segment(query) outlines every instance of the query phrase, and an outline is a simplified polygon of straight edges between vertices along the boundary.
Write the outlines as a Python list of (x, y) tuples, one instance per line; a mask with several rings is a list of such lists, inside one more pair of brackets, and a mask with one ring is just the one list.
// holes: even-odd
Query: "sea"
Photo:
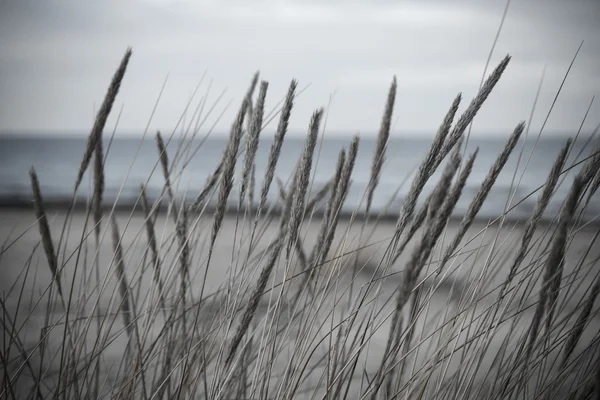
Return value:
[[(34, 167), (38, 175), (44, 200), (49, 205), (66, 206), (72, 198), (75, 180), (87, 141), (87, 134), (73, 135), (4, 133), (0, 137), (0, 207), (29, 207), (31, 203), (30, 168)], [(526, 219), (533, 210), (540, 190), (559, 152), (566, 142), (568, 135), (530, 135), (521, 139), (498, 178), (477, 218), (489, 219), (504, 215), (515, 220)], [(165, 184), (154, 135), (105, 136), (103, 140), (105, 153), (105, 204), (116, 204), (120, 207), (132, 207), (138, 199), (141, 185), (146, 185), (146, 193), (152, 200), (161, 194)], [(227, 135), (217, 135), (187, 139), (178, 134), (164, 135), (171, 167), (172, 184), (179, 201), (194, 201), (220, 162), (227, 140)], [(372, 212), (384, 212), (389, 217), (397, 216), (417, 168), (430, 147), (432, 138), (413, 135), (389, 138), (381, 177), (373, 199)], [(466, 153), (479, 150), (473, 171), (454, 212), (456, 218), (464, 214), (493, 163), (504, 147), (509, 136), (487, 136), (479, 134), (470, 136), (466, 146)], [(376, 140), (376, 135), (362, 135), (349, 193), (342, 211), (347, 214), (365, 209), (365, 193), (369, 180)], [(333, 135), (319, 138), (311, 173), (311, 192), (314, 193), (332, 178), (340, 150), (349, 146), (352, 135)], [(581, 161), (592, 154), (597, 145), (596, 139), (580, 136), (571, 148), (566, 165), (570, 170), (563, 174), (558, 188), (544, 215), (545, 220), (554, 218), (560, 209), (576, 172), (581, 168)], [(288, 135), (283, 145), (275, 175), (285, 183), (290, 180), (306, 139), (300, 135)], [(258, 198), (272, 141), (272, 134), (260, 140), (254, 168), (256, 186), (254, 198)], [(600, 213), (600, 199), (597, 193), (579, 217), (593, 222)], [(80, 205), (89, 200), (92, 186), (89, 169), (76, 196)], [(236, 172), (236, 181), (229, 200), (231, 208), (236, 205), (244, 151), (240, 151)], [(442, 169), (442, 165), (428, 183), (421, 198), (433, 188)], [(273, 183), (267, 198), (269, 203), (279, 201), (277, 186)]]

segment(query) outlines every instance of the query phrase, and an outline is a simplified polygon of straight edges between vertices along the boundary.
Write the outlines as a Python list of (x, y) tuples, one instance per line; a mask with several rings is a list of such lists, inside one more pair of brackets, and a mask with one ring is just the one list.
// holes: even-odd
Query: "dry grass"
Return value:
[[(184, 151), (178, 150), (170, 161), (162, 136), (158, 132), (156, 165), (161, 167), (165, 186), (159, 197), (149, 200), (142, 181), (139, 197), (143, 217), (137, 227), (133, 209), (128, 217), (102, 206), (105, 167), (101, 136), (132, 51), (128, 50), (114, 77), (93, 128), (75, 184), (76, 192), (93, 153), (95, 157), (93, 195), (81, 232), (72, 208), (61, 215), (63, 245), (54, 246), (36, 171), (30, 172), (35, 220), (50, 277), (42, 293), (31, 295), (29, 310), (20, 306), (28, 282), (46, 279), (33, 262), (39, 250), (37, 245), (3, 298), (2, 398), (249, 398), (490, 399), (521, 398), (591, 399), (600, 396), (598, 312), (600, 281), (596, 237), (585, 244), (578, 238), (593, 226), (578, 218), (593, 201), (599, 182), (600, 151), (594, 149), (579, 165), (570, 162), (571, 139), (564, 145), (540, 189), (537, 204), (523, 225), (505, 226), (501, 209), (498, 221), (482, 222), (476, 218), (525, 130), (524, 122), (517, 125), (458, 223), (452, 221), (453, 212), (477, 163), (477, 151), (463, 155), (463, 135), (510, 63), (509, 55), (502, 60), (455, 123), (462, 95), (455, 97), (414, 177), (393, 224), (388, 225), (370, 209), (382, 174), (396, 96), (396, 79), (389, 88), (364, 200), (347, 219), (341, 215), (350, 189), (360, 142), (357, 135), (342, 149), (326, 186), (313, 191), (311, 180), (317, 160), (315, 149), (325, 110), (319, 108), (309, 121), (305, 144), (287, 188), (279, 179), (280, 204), (267, 203), (297, 92), (297, 81), (292, 81), (278, 111), (279, 120), (263, 177), (254, 177), (260, 133), (276, 114), (264, 112), (268, 83), (254, 75), (235, 118), (221, 160), (193, 202), (185, 202), (179, 187)], [(542, 223), (542, 216), (570, 169), (576, 176), (560, 210), (550, 224)], [(226, 218), (239, 162), (241, 169), (234, 219)], [(40, 311), (45, 322), (38, 338), (32, 339), (26, 328)], [(101, 222), (110, 219), (112, 247), (106, 256)], [(424, 187), (439, 169), (441, 173), (430, 194), (423, 196)], [(165, 199), (168, 204), (166, 217), (156, 211)], [(256, 183), (261, 187), (254, 202)], [(95, 272), (95, 283), (86, 277)], [(215, 210), (207, 206), (215, 198)]]

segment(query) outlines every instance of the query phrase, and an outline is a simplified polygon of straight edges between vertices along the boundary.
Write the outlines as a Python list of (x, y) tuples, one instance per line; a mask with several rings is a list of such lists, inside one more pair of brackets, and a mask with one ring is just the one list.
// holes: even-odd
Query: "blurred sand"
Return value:
[[(47, 304), (45, 294), (51, 278), (41, 246), (39, 234), (32, 211), (20, 209), (0, 209), (0, 241), (5, 245), (0, 260), (0, 291), (3, 295), (8, 314), (12, 316), (18, 310), (19, 336), (26, 347), (35, 345), (39, 339)], [(462, 243), (473, 240), (463, 248), (460, 261), (451, 261), (433, 285), (433, 277), (423, 286), (431, 296), (429, 312), (432, 316), (467, 303), (497, 287), (506, 277), (522, 234), (522, 223), (506, 222), (500, 229), (497, 224), (486, 228), (486, 221), (477, 221), (470, 229)], [(247, 253), (250, 227), (249, 222), (238, 221), (231, 215), (227, 215), (219, 234), (208, 270), (206, 270), (208, 241), (212, 222), (209, 217), (191, 221), (194, 234), (189, 238), (192, 257), (190, 274), (192, 295), (197, 299), (206, 273), (206, 295), (224, 287), (230, 274), (240, 270), (239, 265)], [(60, 278), (66, 291), (74, 284), (73, 298), (85, 297), (96, 298), (94, 260), (96, 248), (91, 219), (86, 222), (86, 213), (77, 210), (68, 226), (68, 234), (59, 260), (68, 260)], [(363, 227), (360, 221), (352, 221), (346, 218), (339, 223), (335, 242), (329, 255), (349, 253), (361, 244), (358, 266), (360, 272), (355, 283), (354, 292), (367, 284), (372, 277), (394, 232), (395, 222), (390, 220), (379, 222), (376, 227), (371, 223)], [(581, 227), (570, 244), (566, 257), (558, 319), (571, 316), (598, 273), (598, 266), (589, 265), (600, 257), (600, 245), (590, 245), (599, 226)], [(116, 215), (125, 252), (126, 274), (131, 283), (140, 281), (143, 293), (153, 287), (143, 214), (118, 211)], [(101, 243), (98, 251), (99, 271), (104, 287), (100, 300), (100, 309), (104, 312), (116, 309), (114, 254), (110, 231), (103, 222)], [(179, 286), (177, 245), (169, 248), (175, 225), (166, 214), (159, 214), (155, 226), (163, 263), (162, 278), (173, 286), (173, 298)], [(264, 260), (260, 260), (261, 251), (277, 238), (278, 217), (269, 225), (263, 218), (258, 225), (265, 230), (257, 239), (248, 271), (243, 271), (239, 293), (246, 294), (251, 291)], [(340, 292), (348, 287), (352, 268), (347, 255), (323, 266), (320, 272), (320, 282), (335, 281)], [(391, 296), (401, 281), (401, 272), (420, 236), (419, 231), (379, 287), (385, 300)], [(516, 279), (531, 278), (534, 285), (541, 279), (545, 248), (554, 226), (549, 223), (539, 226), (533, 242), (536, 250), (528, 259), (540, 259), (533, 278), (520, 274)], [(389, 324), (385, 323), (374, 335), (365, 364), (366, 369), (377, 367), (387, 336)], [(320, 219), (304, 222), (301, 234), (302, 247), (309, 256), (318, 234)], [(56, 248), (64, 219), (64, 212), (50, 211), (49, 216), (54, 243)], [(286, 273), (284, 263), (280, 261), (273, 282), (281, 282), (284, 276), (291, 277), (301, 271), (297, 264)], [(443, 241), (447, 244), (458, 229), (458, 223), (453, 221), (447, 227)], [(586, 334), (589, 341), (600, 328), (600, 323), (595, 319)], [(122, 353), (122, 344), (117, 341), (109, 350), (117, 359)], [(483, 310), (495, 300), (490, 296), (478, 302), (477, 309)], [(85, 226), (86, 246), (79, 255), (77, 245), (81, 241)], [(390, 313), (392, 307), (380, 300), (379, 307)], [(87, 313), (91, 312), (94, 303), (90, 300), (83, 306)], [(578, 264), (589, 249), (586, 261), (576, 274)], [(530, 307), (522, 320), (526, 323), (534, 309)], [(65, 310), (58, 304), (55, 313), (62, 316)], [(74, 274), (75, 259), (79, 258), (80, 269)], [(537, 285), (531, 297), (531, 305), (537, 298)], [(439, 258), (440, 249), (436, 249), (433, 259)], [(295, 285), (300, 279), (293, 279), (287, 284)], [(63, 332), (55, 332), (58, 340)], [(239, 248), (241, 237), (245, 243)], [(22, 287), (24, 296), (19, 296)]]

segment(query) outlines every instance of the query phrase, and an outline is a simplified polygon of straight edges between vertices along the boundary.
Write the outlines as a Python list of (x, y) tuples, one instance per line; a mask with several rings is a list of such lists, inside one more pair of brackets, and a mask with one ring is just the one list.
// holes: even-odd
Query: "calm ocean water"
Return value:
[[(5, 206), (23, 204), (30, 202), (29, 170), (32, 165), (37, 169), (45, 201), (65, 204), (72, 194), (74, 182), (87, 140), (85, 135), (74, 137), (43, 135), (34, 136), (0, 135), (0, 203)], [(512, 204), (523, 201), (508, 214), (513, 218), (526, 218), (535, 205), (538, 193), (526, 198), (544, 182), (554, 160), (567, 137), (542, 138), (534, 148), (535, 134), (526, 139), (522, 138), (494, 186), (479, 215), (480, 219), (496, 217), (504, 210), (509, 196), (514, 193)], [(141, 184), (148, 180), (147, 194), (152, 198), (160, 194), (164, 184), (154, 138), (149, 136), (144, 141), (139, 138), (115, 138), (112, 143), (105, 139), (104, 148), (109, 150), (106, 163), (106, 203), (111, 204), (118, 198), (118, 204), (126, 206), (135, 202)], [(218, 164), (227, 139), (219, 137), (205, 140), (179, 141), (177, 135), (168, 143), (170, 163), (179, 152), (173, 174), (178, 197), (191, 199), (196, 197)], [(392, 204), (390, 213), (397, 213), (410, 185), (410, 180), (401, 187), (402, 181), (413, 176), (415, 168), (424, 156), (431, 142), (429, 138), (411, 138), (390, 138), (383, 173), (373, 203), (374, 210), (382, 210), (399, 187), (398, 198)], [(507, 137), (490, 138), (474, 137), (469, 140), (469, 151), (479, 147), (479, 154), (463, 195), (456, 208), (455, 215), (464, 213), (491, 165), (504, 146)], [(360, 203), (369, 179), (375, 140), (371, 137), (362, 137), (350, 192), (344, 208), (349, 213)], [(313, 164), (314, 192), (333, 176), (339, 150), (349, 144), (351, 137), (327, 138), (317, 145), (317, 162)], [(284, 182), (290, 177), (304, 143), (303, 137), (289, 137), (284, 144), (276, 173)], [(555, 216), (569, 188), (576, 167), (566, 175), (546, 213), (546, 218)], [(262, 181), (271, 142), (270, 138), (261, 139), (256, 161), (256, 183), (258, 188)], [(589, 155), (593, 146), (586, 145), (586, 138), (579, 138), (571, 151), (567, 165), (571, 165)], [(583, 217), (588, 220), (600, 214), (600, 198), (596, 195)], [(84, 184), (78, 193), (83, 202), (88, 195), (88, 185)], [(270, 201), (277, 200), (277, 190), (273, 185), (268, 197)], [(426, 192), (430, 191), (437, 179), (437, 173), (426, 187)], [(233, 205), (237, 200), (236, 185), (230, 199)], [(240, 161), (235, 176), (240, 175)], [(89, 183), (89, 173), (83, 182)]]

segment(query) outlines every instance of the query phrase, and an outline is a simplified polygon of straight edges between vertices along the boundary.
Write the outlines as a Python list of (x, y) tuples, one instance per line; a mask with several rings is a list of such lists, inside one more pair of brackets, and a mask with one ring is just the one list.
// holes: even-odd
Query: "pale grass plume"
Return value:
[[(165, 180), (165, 184), (170, 203), (174, 207), (176, 207), (174, 197), (173, 189), (172, 189), (170, 176), (169, 169), (169, 162), (168, 157), (167, 150), (161, 135), (159, 131), (157, 131), (156, 136), (156, 142), (159, 154), (159, 158), (163, 175)], [(175, 210), (174, 214), (177, 214), (176, 208), (174, 208)]]
[(31, 167), (30, 172), (30, 177), (33, 195), (33, 202), (35, 214), (38, 221), (39, 232), (42, 238), (42, 243), (48, 264), (60, 296), (63, 297), (62, 287), (60, 277), (60, 272), (58, 268), (58, 263), (54, 248), (48, 221), (44, 207), (38, 178), (34, 167)]
[[(400, 212), (396, 226), (395, 238), (396, 242), (406, 227), (412, 220), (417, 201), (427, 181), (433, 174), (443, 159), (453, 146), (447, 146), (447, 151), (440, 154), (444, 145), (451, 124), (453, 120), (461, 100), (460, 93), (454, 100), (434, 138), (427, 154), (419, 166), (416, 176), (413, 180)], [(394, 255), (398, 249), (393, 249)]]
[(480, 150), (476, 149), (471, 155), (464, 166), (456, 182), (445, 197), (441, 205), (440, 209), (436, 215), (431, 234), (438, 239), (443, 228), (449, 219), (455, 206), (459, 199), (466, 184), (466, 182), (472, 171), (474, 163)]
[[(249, 102), (248, 103), (246, 110), (247, 111), (251, 110), (251, 106), (250, 103), (251, 103), (254, 92), (259, 81), (260, 73), (261, 72), (257, 71), (253, 74), (252, 80), (251, 78), (251, 83), (246, 93), (245, 97), (245, 101)], [(250, 116), (251, 118), (251, 113)]]
[(244, 100), (247, 103), (245, 120), (247, 124), (246, 129), (242, 128), (242, 135), (247, 134), (253, 128), (251, 127), (252, 121), (252, 117), (254, 114), (254, 107), (253, 98), (256, 87), (259, 81), (260, 73), (258, 70), (253, 75), (250, 85), (245, 95)]
[(355, 135), (350, 144), (344, 166), (342, 170), (339, 185), (336, 190), (331, 217), (331, 222), (322, 249), (320, 256), (320, 260), (321, 264), (324, 263), (328, 256), (330, 248), (331, 248), (344, 202), (347, 196), (350, 185), (351, 176), (353, 172), (359, 145), (360, 139), (358, 135)]
[(458, 230), (451, 242), (447, 247), (440, 265), (440, 270), (447, 263), (463, 238), (468, 229), (471, 225), (475, 217), (479, 212), (497, 178), (515, 147), (525, 127), (525, 123), (521, 121), (514, 130), (501, 153), (494, 162), (476, 194), (467, 209), (466, 213), (462, 219)]
[(294, 182), (295, 187), (293, 191), (292, 208), (290, 218), (288, 231), (290, 236), (287, 248), (288, 256), (292, 246), (296, 243), (301, 222), (304, 218), (305, 208), (306, 194), (308, 190), (315, 148), (319, 131), (320, 124), (324, 110), (319, 108), (312, 115), (304, 148), (297, 166), (296, 175)]
[(454, 187), (451, 188), (454, 176), (459, 169), (462, 159), (458, 151), (454, 152), (453, 155), (443, 173), (438, 184), (434, 190), (429, 204), (428, 217), (429, 226), (426, 240), (428, 244), (427, 249), (422, 256), (422, 263), (426, 260), (433, 249), (433, 245), (436, 243), (452, 213), (456, 204), (461, 196), (462, 191), (471, 172), (479, 150), (477, 148), (467, 161), (461, 174)]
[(103, 194), (105, 185), (104, 170), (104, 160), (102, 139), (100, 138), (96, 143), (94, 151), (94, 189), (92, 203), (95, 227), (96, 238), (99, 240), (101, 225), (100, 226), (103, 212), (102, 206)]
[(187, 284), (189, 280), (189, 266), (190, 253), (188, 237), (189, 213), (188, 209), (186, 207), (182, 207), (176, 223), (176, 234), (178, 238), (179, 246), (179, 256), (181, 280), (180, 290), (182, 299), (184, 300), (187, 292)]
[(89, 136), (82, 161), (80, 165), (75, 184), (75, 192), (81, 183), (83, 176), (89, 165), (92, 155), (95, 150), (97, 142), (101, 140), (103, 130), (118, 93), (132, 53), (132, 49), (128, 48), (118, 68), (113, 77), (101, 107), (98, 112), (97, 116)]
[(262, 127), (265, 100), (268, 87), (268, 82), (262, 80), (260, 87), (257, 103), (250, 120), (250, 126), (247, 137), (245, 153), (243, 164), (241, 187), (239, 197), (239, 205), (241, 206), (247, 190), (252, 173), (254, 162), (258, 148), (260, 134)]
[(435, 140), (436, 140), (435, 146), (438, 153), (432, 155), (433, 158), (429, 160), (430, 164), (435, 164), (439, 165), (453, 146), (459, 147), (462, 142), (462, 136), (457, 134), (458, 138), (455, 143), (447, 145), (446, 151), (441, 151), (443, 144), (442, 142), (447, 138), (462, 100), (462, 93), (458, 93), (440, 126), (438, 129), (438, 133)]
[[(213, 190), (219, 181), (224, 170), (226, 170), (226, 175), (221, 180), (233, 183), (233, 175), (230, 179), (229, 174), (234, 172), (229, 168), (235, 168), (235, 160), (231, 160), (233, 151), (236, 157), (242, 137), (244, 133), (244, 119), (247, 117), (249, 121), (252, 121), (253, 113), (249, 111), (251, 107), (252, 97), (259, 79), (259, 73), (257, 70), (252, 78), (251, 83), (245, 95), (235, 121), (232, 125), (228, 143), (220, 163), (208, 179), (203, 189), (196, 199), (189, 208), (190, 211), (198, 212), (205, 204)], [(219, 194), (219, 201), (216, 207), (221, 210), (221, 196), (226, 194), (228, 198), (231, 187), (227, 191), (222, 182)], [(215, 236), (220, 228), (220, 221), (222, 217), (215, 220), (213, 227), (213, 233)], [(235, 149), (229, 147), (231, 146), (235, 147)], [(224, 213), (225, 209), (220, 212)]]
[(370, 212), (374, 192), (379, 182), (382, 166), (385, 160), (385, 153), (390, 133), (391, 123), (396, 95), (397, 85), (396, 77), (394, 76), (390, 87), (378, 136), (377, 137), (375, 151), (374, 150), (371, 172), (371, 176), (367, 190), (366, 214)]
[[(285, 202), (282, 206), (282, 214), (280, 220), (280, 224), (286, 223), (288, 226), (291, 218), (291, 213), (293, 208), (294, 198), (294, 192), (298, 187), (297, 183), (299, 175), (299, 170), (301, 159), (299, 159), (296, 164), (292, 178), (292, 180), (289, 186), (289, 190), (285, 198)], [(277, 178), (279, 188), (285, 190), (284, 186), (280, 178)], [(288, 231), (289, 226), (286, 228), (286, 232), (290, 232)], [(284, 229), (281, 225), (279, 229)]]
[(259, 199), (258, 212), (263, 208), (266, 203), (267, 195), (272, 182), (284, 139), (287, 132), (290, 117), (296, 92), (297, 84), (296, 80), (292, 80), (289, 87), (282, 109), (278, 125), (273, 142), (270, 149), (267, 165)]
[[(298, 261), (302, 268), (302, 270), (307, 270), (308, 260), (300, 236), (298, 236), (295, 242), (294, 247), (296, 252), (298, 256)], [(279, 178), (275, 178), (277, 183), (279, 191), (279, 196), (282, 204), (282, 208), (284, 208), (286, 203), (288, 195), (282, 182)], [(314, 199), (306, 206), (306, 212), (310, 213), (313, 205), (310, 204), (316, 199)]]
[[(101, 136), (96, 143), (94, 151), (94, 171), (93, 175), (94, 183), (94, 187), (92, 196), (92, 209), (95, 227), (96, 245), (98, 249), (100, 245), (101, 222), (103, 214), (103, 194), (105, 186), (104, 168), (103, 141)], [(97, 265), (96, 267), (96, 280), (97, 284), (100, 284), (100, 273)], [(97, 365), (96, 384), (96, 391), (98, 385), (100, 369)], [(98, 313), (97, 321), (98, 329), (99, 331), (101, 328), (100, 313)]]
[(427, 205), (427, 218), (429, 221), (433, 221), (438, 213), (440, 208), (442, 205), (450, 188), (455, 175), (459, 168), (462, 158), (459, 152), (455, 151), (444, 169), (440, 178), (433, 191), (432, 191), (430, 199)]
[(250, 210), (254, 204), (254, 197), (256, 182), (255, 178), (256, 172), (256, 163), (253, 163), (252, 166), (250, 176), (248, 191), (248, 206)]
[(346, 154), (345, 149), (342, 148), (339, 154), (335, 173), (331, 193), (327, 202), (318, 233), (316, 243), (311, 253), (308, 263), (309, 269), (311, 267), (310, 274), (304, 276), (304, 284), (308, 279), (313, 279), (316, 273), (316, 262), (321, 260), (319, 256), (325, 244), (325, 243), (331, 223), (333, 210), (335, 206), (334, 202), (335, 202), (343, 168), (345, 164)]
[(221, 183), (218, 195), (217, 207), (213, 219), (213, 224), (211, 234), (211, 243), (210, 248), (212, 248), (215, 242), (222, 223), (226, 208), (229, 195), (233, 185), (233, 180), (236, 161), (243, 128), (244, 119), (246, 114), (246, 110), (248, 106), (248, 101), (244, 100), (236, 118), (232, 126), (228, 143), (223, 155), (222, 162), (223, 166), (222, 170)]
[(443, 203), (449, 189), (462, 160), (460, 149), (460, 144), (454, 150), (449, 161), (445, 167), (439, 180), (434, 189), (426, 199), (411, 223), (410, 229), (403, 238), (399, 245), (395, 255), (394, 262), (399, 258), (408, 243), (412, 238), (416, 232), (425, 221), (432, 222)]
[(511, 59), (510, 55), (506, 55), (503, 59), (489, 76), (469, 105), (457, 122), (451, 132), (444, 146), (441, 154), (444, 156), (451, 150), (473, 120), (483, 104), (487, 99), (503, 74)]

